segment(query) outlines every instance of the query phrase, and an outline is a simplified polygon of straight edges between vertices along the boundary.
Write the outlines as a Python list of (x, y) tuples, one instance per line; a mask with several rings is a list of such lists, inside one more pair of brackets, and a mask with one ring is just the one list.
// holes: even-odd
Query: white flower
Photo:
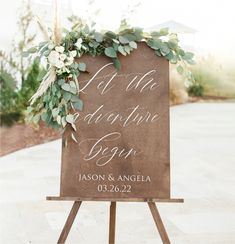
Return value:
[(87, 47), (82, 45), (82, 48), (83, 50), (87, 50)]
[(72, 57), (67, 57), (67, 60), (66, 65), (68, 65), (68, 66), (72, 64), (74, 60), (74, 58)]
[(59, 60), (58, 60), (55, 65), (58, 69), (60, 69), (64, 67), (64, 65), (65, 65), (63, 61)]
[(57, 61), (58, 62), (60, 55), (59, 53), (54, 50), (52, 50), (49, 55), (48, 58), (49, 61), (52, 66), (56, 66)]
[(75, 44), (75, 46), (79, 49), (81, 49), (82, 45), (82, 40), (83, 42), (82, 38), (79, 38)]
[(62, 46), (56, 46), (55, 49), (57, 52), (62, 53), (64, 52), (65, 48)]
[(70, 70), (69, 69), (65, 67), (65, 71), (68, 73), (70, 73)]
[(52, 50), (54, 48), (54, 44), (53, 43), (49, 43), (48, 48), (48, 49)]
[[(62, 54), (59, 54), (57, 51), (53, 50), (52, 50), (49, 55), (48, 57), (49, 63), (53, 66), (54, 66), (59, 69), (63, 68), (65, 65), (63, 61), (63, 60), (60, 59)], [(66, 59), (66, 54), (65, 57)]]
[(67, 57), (65, 54), (60, 54), (60, 60), (64, 61)]
[(63, 74), (63, 70), (62, 69), (58, 69), (57, 68), (56, 73), (59, 75)]
[(77, 56), (77, 52), (78, 51), (74, 50), (70, 52), (70, 56), (72, 57), (76, 57)]

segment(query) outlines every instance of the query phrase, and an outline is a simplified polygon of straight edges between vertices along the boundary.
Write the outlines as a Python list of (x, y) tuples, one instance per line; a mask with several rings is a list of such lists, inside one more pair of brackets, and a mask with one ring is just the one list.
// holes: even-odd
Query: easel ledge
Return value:
[(182, 203), (184, 202), (184, 199), (178, 198), (161, 199), (149, 198), (126, 198), (128, 199), (120, 198), (107, 198), (109, 199), (103, 198), (89, 198), (71, 197), (53, 196), (48, 196), (47, 195), (46, 200), (60, 201), (99, 201), (118, 202), (157, 202)]

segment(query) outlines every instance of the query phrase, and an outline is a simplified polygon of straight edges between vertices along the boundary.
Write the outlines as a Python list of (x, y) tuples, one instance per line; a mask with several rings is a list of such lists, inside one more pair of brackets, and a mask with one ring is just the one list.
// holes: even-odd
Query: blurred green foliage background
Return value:
[[(24, 52), (34, 45), (36, 41), (36, 33), (32, 33), (31, 26), (36, 24), (32, 21), (34, 16), (30, 5), (30, 1), (23, 1), (20, 14), (17, 22), (18, 26), (17, 38), (12, 42), (12, 50), (7, 54), (4, 50), (0, 50), (0, 125), (12, 125), (16, 122), (20, 122), (24, 123), (26, 109), (28, 105), (28, 101), (37, 89), (45, 71), (40, 65), (38, 59), (24, 58)], [(182, 80), (175, 72), (171, 72), (171, 88), (170, 90), (171, 104), (176, 104), (183, 103), (188, 101), (188, 96), (194, 97), (218, 99), (235, 99), (235, 72), (234, 65), (226, 65), (222, 66), (215, 61), (212, 57), (198, 57), (197, 64), (190, 68), (195, 81), (192, 83), (185, 86), (186, 81)], [(69, 20), (72, 26), (76, 24), (76, 20), (80, 20), (79, 18), (75, 19), (70, 17)], [(172, 70), (176, 69), (172, 66)]]

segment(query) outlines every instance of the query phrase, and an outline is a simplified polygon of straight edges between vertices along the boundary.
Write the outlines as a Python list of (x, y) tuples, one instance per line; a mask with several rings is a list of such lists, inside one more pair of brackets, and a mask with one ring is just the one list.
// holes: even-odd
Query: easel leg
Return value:
[(82, 202), (80, 201), (75, 201), (70, 212), (65, 224), (58, 241), (57, 243), (60, 244), (64, 244), (66, 240), (71, 228), (78, 211), (80, 207)]
[(151, 212), (156, 225), (162, 240), (163, 244), (170, 244), (170, 241), (168, 237), (167, 233), (165, 229), (161, 218), (156, 205), (154, 202), (148, 202), (149, 207)]
[(109, 244), (115, 244), (115, 231), (116, 215), (116, 202), (111, 202), (110, 209), (110, 214), (109, 229)]

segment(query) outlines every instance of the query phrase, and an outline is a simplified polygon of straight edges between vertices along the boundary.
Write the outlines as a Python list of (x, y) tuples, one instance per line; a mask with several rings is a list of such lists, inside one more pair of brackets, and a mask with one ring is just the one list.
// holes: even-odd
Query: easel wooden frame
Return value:
[[(155, 223), (161, 238), (163, 244), (170, 244), (170, 241), (164, 226), (160, 215), (155, 202), (181, 203), (185, 202), (184, 201), (183, 199), (144, 199), (138, 198), (136, 199), (111, 199), (110, 209), (109, 228), (109, 244), (115, 244), (115, 237), (116, 215), (116, 203), (119, 202), (147, 202), (149, 207)], [(63, 197), (49, 196), (48, 195), (47, 200), (68, 201), (74, 201), (74, 203), (61, 233), (57, 243), (61, 244), (65, 243), (66, 240), (71, 228), (80, 207), (82, 203), (82, 201), (95, 201), (99, 199), (82, 198), (74, 197)], [(110, 199), (101, 199), (98, 201), (110, 201)]]
[[(99, 105), (107, 104), (103, 111), (106, 112), (117, 110), (118, 109), (127, 115), (126, 110), (132, 107), (136, 107), (137, 103), (148, 107), (148, 110), (153, 112), (161, 116), (161, 121), (154, 125), (148, 126), (148, 130), (144, 127), (138, 127), (136, 131), (140, 137), (144, 136), (151, 127), (156, 132), (147, 140), (137, 140), (137, 138), (132, 136), (135, 130), (126, 128), (124, 129), (120, 126), (108, 124), (101, 130), (95, 126), (87, 127), (87, 121), (83, 120), (77, 121), (79, 129), (79, 136), (80, 142), (89, 138), (101, 138), (109, 131), (116, 131), (125, 137), (120, 141), (121, 148), (130, 149), (132, 144), (138, 149), (148, 147), (145, 154), (141, 155), (137, 153), (135, 156), (135, 165), (131, 164), (127, 167), (119, 164), (121, 159), (117, 157), (112, 158), (112, 168), (101, 170), (97, 170), (97, 163), (88, 168), (88, 161), (84, 160), (82, 149), (80, 150), (71, 137), (70, 126), (63, 134), (63, 142), (68, 141), (66, 147), (64, 142), (62, 148), (61, 180), (60, 185), (60, 196), (56, 197), (47, 197), (47, 200), (73, 201), (74, 203), (61, 234), (58, 243), (65, 243), (67, 237), (71, 228), (82, 201), (106, 201), (111, 202), (110, 208), (109, 229), (109, 244), (115, 244), (116, 206), (117, 202), (146, 202), (149, 207), (162, 241), (165, 244), (170, 243), (169, 239), (156, 205), (156, 202), (183, 202), (183, 199), (172, 199), (170, 195), (170, 142), (169, 119), (169, 61), (161, 57), (156, 57), (155, 53), (145, 42), (138, 43), (138, 48), (128, 58), (120, 55), (120, 60), (122, 67), (118, 74), (114, 67), (110, 65), (110, 59), (102, 55), (98, 57), (92, 57), (88, 55), (84, 55), (79, 61), (90, 65), (89, 72), (81, 74), (80, 78), (80, 82), (90, 81), (95, 77), (98, 81), (102, 76), (102, 80), (98, 84), (91, 82), (88, 87), (85, 84), (87, 94), (93, 94), (89, 100), (84, 94), (84, 102), (88, 101), (88, 106), (85, 106), (83, 110), (84, 115), (96, 110), (93, 104)], [(151, 185), (142, 184), (139, 181), (138, 188), (130, 194), (117, 194), (112, 191), (101, 193), (85, 180), (78, 183), (79, 176), (75, 172), (83, 174), (94, 172), (98, 174), (101, 172), (108, 178), (103, 180), (104, 184), (109, 184), (108, 173), (114, 173), (117, 181), (118, 174), (120, 176), (136, 174), (138, 168), (138, 176), (151, 176)], [(96, 91), (109, 84), (114, 78), (119, 90), (114, 91), (118, 94), (117, 99), (113, 99), (113, 93), (101, 92)], [(154, 79), (151, 95), (140, 96), (140, 93), (148, 88)], [(151, 74), (151, 80), (144, 84), (142, 82), (145, 76)], [(161, 155), (149, 152), (157, 148), (161, 151)], [(147, 167), (142, 168), (145, 157), (147, 160)], [(136, 76), (130, 79), (129, 75), (143, 74), (140, 76)], [(89, 191), (90, 198), (84, 197), (80, 198), (74, 196), (87, 196)], [(124, 102), (120, 105), (120, 101), (128, 100), (128, 105)], [(146, 198), (137, 198), (142, 193)], [(84, 148), (86, 152), (89, 147), (88, 143)], [(103, 79), (103, 75), (109, 77), (108, 80)], [(94, 76), (102, 70), (102, 73), (97, 76)], [(162, 197), (159, 199), (154, 199), (154, 197)], [(138, 95), (134, 90), (139, 91)], [(152, 174), (157, 171), (159, 174)], [(107, 101), (112, 101), (112, 103), (107, 103)], [(83, 93), (80, 98), (83, 99)], [(84, 162), (79, 165), (78, 162)], [(128, 90), (129, 93), (123, 92)], [(141, 83), (143, 85), (140, 90)], [(117, 182), (117, 186), (121, 184)]]

